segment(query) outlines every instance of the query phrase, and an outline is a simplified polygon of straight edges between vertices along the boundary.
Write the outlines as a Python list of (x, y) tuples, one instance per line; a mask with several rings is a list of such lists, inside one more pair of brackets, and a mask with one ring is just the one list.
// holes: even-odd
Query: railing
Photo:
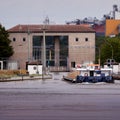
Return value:
[(64, 72), (68, 71), (67, 67), (61, 66), (56, 67), (58, 66), (51, 67), (51, 65), (48, 69), (50, 70), (48, 71), (55, 72)]

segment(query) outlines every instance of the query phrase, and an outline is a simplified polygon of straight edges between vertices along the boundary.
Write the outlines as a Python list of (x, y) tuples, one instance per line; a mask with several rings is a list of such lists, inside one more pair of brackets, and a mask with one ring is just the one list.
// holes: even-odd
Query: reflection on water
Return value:
[(52, 73), (53, 78), (51, 79), (47, 79), (33, 80), (18, 81), (6, 82), (1, 82), (0, 85), (0, 89), (4, 88), (15, 89), (22, 89), (20, 88), (29, 89), (42, 89), (40, 90), (45, 89), (47, 91), (48, 89), (52, 90), (50, 89), (56, 89), (60, 87), (61, 85), (61, 87), (67, 84), (67, 83), (62, 81), (62, 76), (66, 74), (67, 73)]
[(120, 83), (114, 84), (105, 83), (95, 84), (80, 84), (70, 83), (62, 80), (63, 75), (65, 75), (68, 73), (64, 73), (60, 72), (61, 73), (52, 73), (53, 78), (51, 79), (30, 80), (14, 82), (1, 82), (0, 85), (0, 91), (11, 91), (18, 92), (16, 91), (24, 92), (28, 92), (49, 93), (68, 93), (75, 94), (73, 93), (86, 94), (92, 94), (96, 92), (99, 93), (106, 94), (104, 93), (109, 93), (111, 94), (115, 92), (116, 94), (119, 93), (120, 93)]
[(120, 83), (114, 84), (76, 84), (67, 82), (62, 80), (61, 77), (67, 73), (52, 73), (53, 75), (53, 79), (35, 80), (30, 80), (14, 82), (1, 82), (0, 85), (0, 120), (81, 120), (101, 120), (105, 120), (104, 117), (107, 120), (119, 120), (120, 116), (119, 112), (120, 110), (120, 106), (119, 102), (120, 96)]

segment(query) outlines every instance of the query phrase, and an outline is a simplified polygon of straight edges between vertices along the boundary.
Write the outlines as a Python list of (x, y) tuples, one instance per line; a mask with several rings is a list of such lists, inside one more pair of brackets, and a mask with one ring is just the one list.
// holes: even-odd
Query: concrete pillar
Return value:
[(60, 56), (60, 51), (59, 38), (57, 36), (55, 39), (55, 66), (57, 66), (57, 68), (60, 64), (59, 65), (60, 61), (59, 59), (61, 58), (59, 58)]
[(0, 70), (3, 70), (3, 61), (0, 61)]
[(44, 55), (43, 56), (44, 52), (43, 45), (43, 41), (42, 39), (41, 48), (42, 46), (41, 53), (41, 61), (43, 65), (44, 61), (43, 57)]

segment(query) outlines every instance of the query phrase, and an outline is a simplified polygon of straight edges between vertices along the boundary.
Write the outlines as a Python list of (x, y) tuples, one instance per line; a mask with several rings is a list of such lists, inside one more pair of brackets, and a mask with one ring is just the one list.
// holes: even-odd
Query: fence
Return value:
[(50, 70), (48, 71), (55, 72), (64, 72), (68, 71), (68, 68), (66, 67), (60, 66), (56, 67), (58, 66), (51, 67), (51, 65), (48, 69)]

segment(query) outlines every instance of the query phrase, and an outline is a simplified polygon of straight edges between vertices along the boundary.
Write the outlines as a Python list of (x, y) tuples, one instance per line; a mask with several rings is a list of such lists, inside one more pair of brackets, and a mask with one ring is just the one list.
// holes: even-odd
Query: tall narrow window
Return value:
[(40, 36), (33, 36), (33, 58), (36, 60), (40, 60), (41, 62), (42, 47), (41, 49), (42, 37)]
[(27, 41), (26, 40), (26, 38), (23, 38), (23, 42)]
[(77, 38), (75, 40), (77, 43), (79, 39)]
[(88, 40), (88, 38), (85, 38), (86, 43)]
[(16, 40), (16, 38), (13, 38), (14, 43)]
[(71, 67), (75, 68), (75, 62), (71, 62)]

